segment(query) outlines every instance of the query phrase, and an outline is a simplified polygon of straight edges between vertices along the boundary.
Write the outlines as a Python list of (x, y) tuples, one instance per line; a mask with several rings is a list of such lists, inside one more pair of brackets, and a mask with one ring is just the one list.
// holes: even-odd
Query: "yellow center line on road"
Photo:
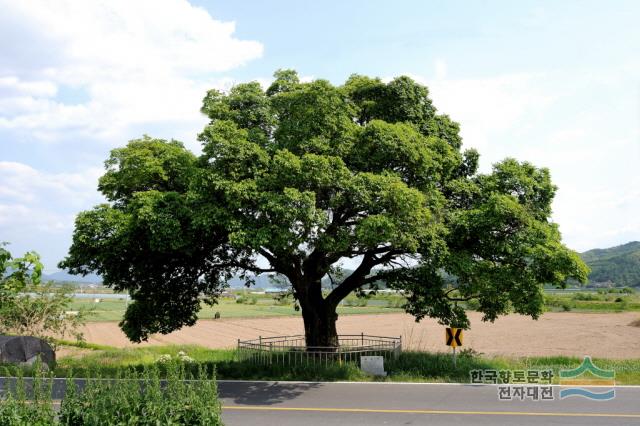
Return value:
[(628, 418), (640, 418), (640, 413), (575, 413), (553, 412), (531, 412), (509, 411), (475, 411), (453, 410), (414, 410), (392, 409), (371, 409), (349, 408), (327, 408), (305, 407), (276, 407), (254, 406), (222, 406), (223, 410), (269, 411), (291, 411), (314, 412), (362, 413), (378, 413), (401, 414), (427, 414), (450, 415), (476, 415), (521, 416), (539, 416), (562, 417), (605, 417)]

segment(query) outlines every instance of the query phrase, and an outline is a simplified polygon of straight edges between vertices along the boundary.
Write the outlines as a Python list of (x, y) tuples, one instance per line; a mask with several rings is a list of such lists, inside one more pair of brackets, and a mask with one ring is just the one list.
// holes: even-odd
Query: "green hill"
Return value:
[(591, 269), (589, 280), (590, 284), (611, 282), (616, 286), (631, 286), (640, 287), (640, 241), (635, 241), (622, 245), (605, 249), (593, 249), (580, 254), (582, 258)]

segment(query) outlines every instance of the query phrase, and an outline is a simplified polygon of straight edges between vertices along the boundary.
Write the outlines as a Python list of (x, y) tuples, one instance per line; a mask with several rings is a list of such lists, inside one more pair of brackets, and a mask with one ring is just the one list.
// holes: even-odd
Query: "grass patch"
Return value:
[(545, 294), (545, 308), (549, 311), (567, 311), (611, 313), (634, 311), (640, 311), (640, 294), (621, 289), (617, 292), (588, 292), (566, 293), (549, 292)]
[[(618, 292), (545, 292), (545, 309), (550, 311), (604, 312), (640, 311), (640, 293), (629, 293), (622, 290)], [(287, 316), (299, 316), (300, 312), (295, 310), (292, 299), (286, 298), (279, 300), (270, 295), (237, 292), (238, 299), (222, 298), (213, 307), (203, 304), (198, 316), (201, 319), (213, 319), (218, 312), (221, 318), (249, 318)], [(395, 313), (404, 312), (402, 308), (406, 300), (400, 295), (379, 294), (365, 298), (350, 296), (338, 307), (338, 315)], [(70, 306), (69, 310), (89, 309), (88, 322), (121, 321), (128, 302), (123, 299), (100, 299), (100, 303), (95, 303), (94, 299), (76, 298)], [(467, 309), (476, 310), (479, 306), (475, 300), (467, 303)]]
[[(53, 372), (56, 376), (92, 377), (98, 375), (105, 377), (115, 377), (124, 366), (139, 372), (152, 365), (158, 366), (161, 376), (166, 374), (165, 366), (158, 359), (169, 354), (174, 360), (182, 350), (194, 361), (184, 365), (187, 370), (195, 372), (201, 368), (212, 372), (215, 368), (217, 379), (260, 380), (347, 381), (382, 381), (431, 382), (470, 382), (469, 371), (486, 369), (501, 370), (553, 370), (556, 384), (560, 369), (573, 369), (581, 364), (582, 358), (565, 356), (512, 358), (508, 357), (491, 357), (471, 352), (464, 352), (459, 356), (455, 368), (450, 354), (421, 352), (403, 352), (397, 360), (385, 360), (385, 366), (388, 376), (384, 378), (375, 378), (362, 372), (355, 363), (320, 365), (259, 365), (236, 360), (235, 350), (215, 350), (192, 345), (184, 346), (153, 346), (137, 348), (97, 350), (79, 357), (64, 357), (59, 360)], [(594, 358), (594, 362), (598, 367), (615, 371), (617, 384), (640, 384), (640, 359), (616, 360)], [(0, 375), (15, 375), (15, 367), (0, 367)], [(25, 374), (31, 374), (27, 369), (23, 369)]]
[(84, 341), (74, 341), (59, 339), (54, 339), (54, 343), (59, 346), (73, 347), (77, 348), (95, 350), (117, 350), (116, 348), (111, 346), (92, 343)]

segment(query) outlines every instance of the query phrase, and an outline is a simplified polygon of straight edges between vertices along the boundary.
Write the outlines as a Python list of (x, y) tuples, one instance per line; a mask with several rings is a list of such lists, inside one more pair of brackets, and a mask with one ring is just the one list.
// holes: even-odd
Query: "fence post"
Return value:
[(364, 334), (365, 333), (361, 332), (361, 345), (364, 346)]

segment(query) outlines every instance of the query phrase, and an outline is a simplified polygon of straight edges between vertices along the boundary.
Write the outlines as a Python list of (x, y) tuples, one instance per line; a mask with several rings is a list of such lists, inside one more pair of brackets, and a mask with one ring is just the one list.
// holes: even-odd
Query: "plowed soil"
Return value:
[[(537, 321), (523, 316), (511, 315), (500, 318), (493, 323), (482, 322), (480, 313), (470, 312), (471, 328), (464, 333), (464, 348), (470, 348), (488, 355), (531, 356), (573, 355), (612, 358), (640, 358), (640, 328), (629, 325), (638, 318), (638, 313), (546, 313)], [(212, 348), (231, 348), (236, 346), (238, 339), (244, 340), (270, 336), (303, 334), (303, 326), (301, 317), (274, 317), (268, 318), (201, 320), (195, 325), (167, 335), (155, 335), (142, 345), (194, 344)], [(444, 351), (448, 349), (444, 343), (444, 327), (429, 318), (417, 324), (410, 315), (403, 314), (383, 314), (379, 315), (344, 315), (338, 319), (338, 331), (342, 334), (366, 334), (384, 336), (402, 336), (404, 348), (433, 351)], [(84, 328), (85, 339), (89, 342), (120, 347), (131, 347), (137, 345), (129, 342), (115, 322), (89, 323)]]

